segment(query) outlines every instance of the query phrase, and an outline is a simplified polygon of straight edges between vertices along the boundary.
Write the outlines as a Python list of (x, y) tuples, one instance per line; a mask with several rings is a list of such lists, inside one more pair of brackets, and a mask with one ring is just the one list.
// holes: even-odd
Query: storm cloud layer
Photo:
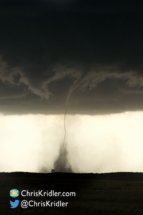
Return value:
[(93, 1), (52, 1), (48, 0), (38, 1), (23, 1), (9, 0), (0, 2), (0, 28), (1, 26), (0, 40), (0, 111), (6, 114), (23, 113), (44, 113), (49, 114), (54, 113), (64, 113), (66, 100), (68, 94), (75, 84), (79, 83), (72, 92), (71, 98), (69, 102), (68, 112), (72, 114), (78, 113), (83, 114), (111, 113), (132, 110), (141, 110), (143, 106), (142, 93), (143, 95), (143, 65), (142, 61), (143, 49), (142, 6), (131, 1), (130, 4), (116, 4), (111, 1), (108, 5), (106, 1), (97, 2)]

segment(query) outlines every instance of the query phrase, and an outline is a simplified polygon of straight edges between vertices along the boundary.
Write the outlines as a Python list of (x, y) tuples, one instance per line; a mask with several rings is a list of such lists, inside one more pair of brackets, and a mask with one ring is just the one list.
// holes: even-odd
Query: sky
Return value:
[[(119, 1), (67, 0), (0, 0), (0, 25), (1, 29), (0, 38), (0, 125), (1, 129), (0, 144), (2, 151), (0, 171), (49, 171), (54, 167), (56, 160), (62, 154), (60, 146), (63, 142), (64, 132), (63, 122), (65, 110), (67, 110), (66, 125), (67, 132), (66, 139), (66, 159), (72, 171), (83, 172), (130, 171), (142, 171), (140, 154), (142, 150), (141, 120), (143, 112), (143, 102), (142, 98), (143, 90), (143, 65), (142, 61), (143, 49), (143, 34), (142, 21), (143, 7), (140, 1)], [(49, 150), (51, 155), (48, 160)]]

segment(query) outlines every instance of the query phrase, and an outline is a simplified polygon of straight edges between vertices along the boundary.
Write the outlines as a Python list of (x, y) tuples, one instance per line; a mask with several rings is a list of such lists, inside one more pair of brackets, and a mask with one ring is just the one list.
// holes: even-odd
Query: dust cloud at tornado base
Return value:
[(72, 172), (72, 169), (68, 159), (68, 152), (66, 146), (60, 145), (59, 154), (57, 158), (54, 163), (54, 170), (57, 172)]

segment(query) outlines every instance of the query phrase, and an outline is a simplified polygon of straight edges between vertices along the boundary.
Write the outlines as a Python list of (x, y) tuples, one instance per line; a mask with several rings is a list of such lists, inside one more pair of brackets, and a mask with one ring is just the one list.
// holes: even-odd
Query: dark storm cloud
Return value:
[(130, 4), (120, 4), (110, 1), (110, 5), (105, 1), (65, 1), (19, 1), (13, 0), (9, 1), (0, 1), (0, 26), (1, 30), (0, 39), (0, 100), (1, 98), (0, 111), (7, 113), (64, 113), (66, 98), (74, 83), (80, 83), (74, 89), (71, 96), (69, 108), (69, 113), (83, 113), (92, 114), (110, 112), (118, 112), (128, 110), (141, 110), (143, 107), (142, 97), (143, 85), (143, 77), (142, 73), (143, 67), (142, 59), (143, 51), (143, 46), (142, 9), (141, 5), (130, 2)]

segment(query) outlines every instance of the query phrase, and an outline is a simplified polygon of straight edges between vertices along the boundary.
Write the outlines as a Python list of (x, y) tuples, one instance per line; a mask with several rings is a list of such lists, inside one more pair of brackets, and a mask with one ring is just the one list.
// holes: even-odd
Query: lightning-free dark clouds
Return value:
[(122, 2), (118, 3), (105, 1), (55, 1), (12, 1), (1, 1), (0, 4), (0, 98), (0, 112), (12, 114), (17, 113), (41, 113), (56, 114), (64, 112), (66, 98), (70, 89), (76, 81), (81, 80), (79, 85), (72, 93), (68, 109), (69, 113), (90, 114), (119, 112), (131, 110), (142, 110), (143, 106), (142, 94), (143, 92), (143, 65), (142, 60), (143, 50), (142, 5), (131, 1), (130, 4)]

